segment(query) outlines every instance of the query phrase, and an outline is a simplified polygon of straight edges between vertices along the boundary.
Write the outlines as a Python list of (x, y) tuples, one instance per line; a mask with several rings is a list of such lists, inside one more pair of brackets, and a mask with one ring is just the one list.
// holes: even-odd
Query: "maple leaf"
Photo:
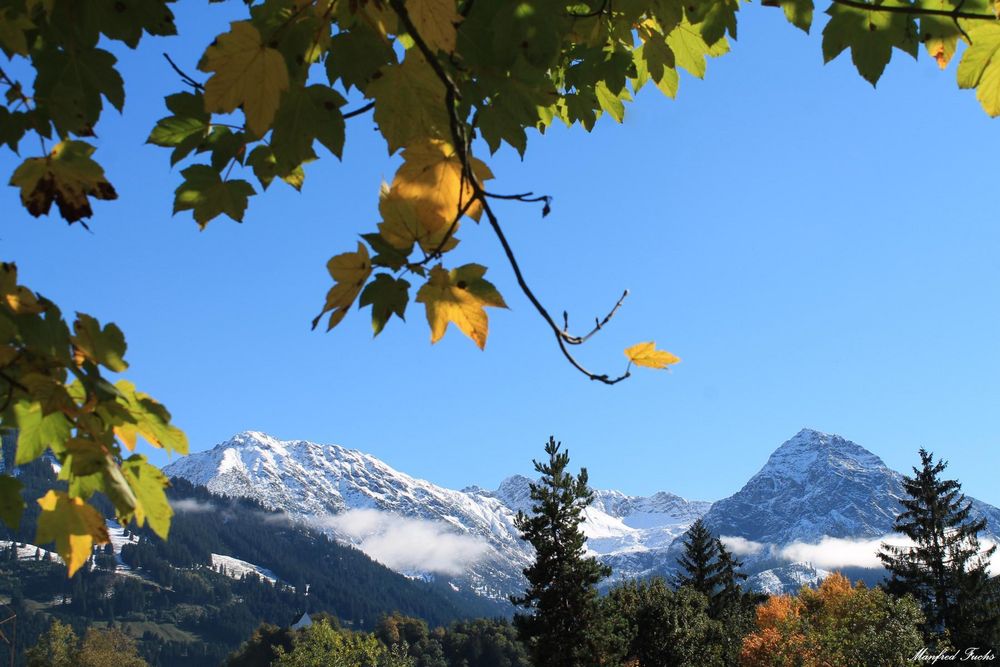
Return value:
[(263, 44), (259, 31), (247, 21), (232, 22), (230, 32), (219, 35), (213, 45), (207, 48), (198, 68), (206, 72), (214, 72), (205, 85), (205, 100), (206, 110), (213, 113), (231, 113), (242, 105), (248, 129), (261, 138), (271, 126), (280, 103), (281, 93), (289, 87), (288, 69), (280, 52)]
[(431, 329), (431, 342), (435, 343), (443, 337), (449, 323), (453, 323), (466, 335), (476, 342), (479, 349), (484, 349), (488, 332), (488, 319), (485, 306), (507, 308), (505, 301), (493, 284), (483, 279), (487, 267), (476, 264), (468, 264), (449, 271), (438, 265), (432, 268), (428, 280), (418, 291), (416, 301), (425, 304), (427, 319)]
[(49, 212), (52, 202), (56, 203), (63, 218), (72, 223), (91, 216), (93, 212), (88, 197), (103, 200), (117, 199), (117, 193), (105, 176), (102, 167), (90, 158), (96, 148), (84, 142), (68, 140), (57, 144), (49, 155), (43, 158), (28, 158), (12, 174), (9, 184), (20, 188), (22, 203), (31, 215), (38, 217)]
[(0, 519), (10, 528), (16, 530), (19, 525), (21, 516), (25, 507), (21, 494), (22, 484), (18, 479), (5, 475), (0, 475)]
[(43, 544), (54, 541), (59, 554), (67, 564), (69, 577), (73, 575), (89, 559), (94, 544), (103, 544), (110, 541), (104, 519), (94, 508), (86, 504), (81, 498), (71, 497), (65, 492), (51, 490), (37, 501), (42, 511), (37, 520), (36, 543)]
[(959, 65), (957, 75), (960, 88), (976, 88), (976, 96), (987, 113), (994, 117), (1000, 115), (1000, 26), (996, 23), (985, 23), (969, 33), (973, 43), (965, 51)]
[(249, 197), (255, 194), (253, 187), (246, 181), (241, 179), (223, 180), (218, 171), (207, 165), (195, 164), (181, 171), (185, 179), (175, 191), (175, 197), (173, 209), (174, 213), (184, 210), (192, 210), (196, 221), (202, 229), (213, 219), (223, 213), (237, 221), (242, 221)]
[(84, 359), (100, 364), (113, 371), (119, 372), (129, 368), (123, 358), (126, 348), (126, 344), (123, 333), (115, 324), (111, 323), (102, 328), (96, 319), (88, 315), (80, 313), (74, 323), (75, 336), (70, 339), (78, 352), (77, 363), (82, 363)]
[(177, 427), (170, 423), (171, 415), (165, 407), (147, 394), (137, 391), (134, 384), (126, 380), (121, 380), (114, 385), (118, 393), (118, 402), (127, 412), (130, 421), (115, 426), (114, 431), (130, 451), (136, 447), (136, 436), (140, 435), (152, 446), (183, 454), (188, 454), (188, 441), (186, 435)]
[(335, 280), (335, 284), (328, 292), (323, 310), (312, 322), (312, 328), (316, 327), (323, 315), (327, 312), (331, 312), (327, 328), (328, 332), (342, 320), (346, 313), (357, 297), (372, 271), (372, 267), (367, 248), (359, 241), (357, 251), (343, 253), (335, 256), (328, 261), (327, 267), (331, 277)]
[(409, 293), (410, 283), (402, 278), (397, 279), (388, 274), (381, 273), (376, 275), (374, 280), (366, 286), (360, 297), (359, 304), (360, 308), (371, 304), (372, 310), (372, 324), (374, 335), (377, 336), (383, 329), (393, 314), (405, 321), (405, 312), (409, 299)]
[(449, 53), (455, 52), (457, 34), (456, 25), (462, 20), (462, 16), (457, 12), (455, 0), (407, 0), (406, 5), (407, 11), (417, 31), (431, 50), (439, 50)]
[[(407, 146), (402, 153), (404, 162), (395, 175), (390, 188), (390, 195), (411, 201), (418, 221), (431, 234), (447, 229), (456, 218), (461, 209), (465, 207), (465, 215), (478, 221), (483, 210), (480, 201), (472, 201), (474, 191), (471, 184), (464, 178), (461, 160), (449, 143), (439, 140), (428, 140), (418, 144)], [(480, 182), (493, 178), (493, 174), (484, 162), (470, 157), (473, 173)]]
[(385, 188), (380, 194), (379, 210), (384, 220), (378, 226), (380, 236), (393, 247), (405, 252), (408, 257), (414, 244), (418, 244), (424, 252), (431, 253), (440, 248), (440, 252), (448, 252), (460, 242), (453, 235), (460, 226), (456, 225), (447, 241), (441, 245), (451, 226), (440, 226), (434, 231), (430, 231), (419, 219), (414, 201), (400, 196)]
[(642, 342), (625, 349), (624, 353), (631, 363), (640, 366), (658, 369), (665, 369), (667, 366), (678, 363), (680, 359), (669, 352), (655, 349), (655, 342)]
[(136, 523), (140, 527), (147, 523), (154, 532), (164, 540), (168, 537), (170, 522), (173, 513), (164, 491), (169, 482), (160, 470), (146, 462), (145, 456), (133, 455), (122, 463), (121, 470), (135, 497), (135, 506), (130, 519), (134, 519)]
[(423, 139), (448, 136), (450, 129), (448, 113), (444, 104), (445, 90), (441, 82), (427, 63), (411, 50), (401, 64), (385, 66), (378, 72), (378, 76), (368, 86), (366, 94), (375, 100), (374, 118), (387, 142), (390, 155), (400, 148)]

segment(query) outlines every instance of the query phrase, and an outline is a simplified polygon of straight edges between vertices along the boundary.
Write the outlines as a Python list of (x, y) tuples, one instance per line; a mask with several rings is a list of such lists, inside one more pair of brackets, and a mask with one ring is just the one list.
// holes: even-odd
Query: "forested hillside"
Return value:
[[(263, 622), (286, 626), (305, 611), (331, 613), (349, 627), (371, 629), (385, 613), (399, 612), (426, 620), (432, 627), (458, 619), (503, 614), (502, 606), (471, 595), (463, 596), (440, 583), (410, 580), (378, 564), (357, 550), (337, 544), (324, 535), (287, 520), (283, 515), (267, 511), (252, 501), (220, 498), (183, 480), (175, 480), (169, 495), (177, 510), (168, 541), (162, 541), (149, 530), (125, 531), (129, 539), (117, 548), (100, 547), (88, 564), (68, 580), (65, 568), (41, 546), (37, 558), (13, 559), (10, 548), (3, 550), (0, 565), (0, 597), (9, 598), (18, 616), (18, 657), (23, 660), (23, 647), (32, 646), (54, 617), (74, 626), (82, 636), (85, 626), (115, 624), (140, 639), (140, 652), (153, 664), (217, 665)], [(42, 460), (16, 470), (29, 492), (57, 482), (51, 462)], [(219, 564), (219, 556), (231, 556), (272, 572), (277, 580), (274, 584), (251, 572), (244, 573)], [(38, 508), (29, 508), (17, 532), (4, 534), (1, 538), (31, 545)]]

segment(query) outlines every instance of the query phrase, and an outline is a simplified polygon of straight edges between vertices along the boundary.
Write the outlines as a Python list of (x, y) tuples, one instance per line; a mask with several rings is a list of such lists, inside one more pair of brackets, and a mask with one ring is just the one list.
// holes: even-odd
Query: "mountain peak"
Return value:
[(815, 474), (817, 470), (846, 474), (876, 470), (888, 472), (888, 468), (880, 458), (868, 450), (841, 436), (804, 428), (774, 451), (759, 474), (768, 474), (801, 483)]

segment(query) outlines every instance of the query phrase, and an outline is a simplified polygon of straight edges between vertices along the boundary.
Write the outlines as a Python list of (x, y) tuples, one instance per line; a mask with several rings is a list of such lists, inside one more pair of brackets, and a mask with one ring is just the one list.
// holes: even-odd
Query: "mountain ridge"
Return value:
[[(823, 539), (877, 539), (890, 533), (903, 491), (901, 474), (889, 468), (876, 454), (841, 436), (804, 428), (777, 448), (739, 491), (716, 502), (688, 500), (664, 490), (648, 496), (631, 496), (616, 490), (595, 490), (594, 501), (584, 512), (588, 551), (613, 567), (613, 580), (672, 573), (680, 547), (678, 539), (697, 518), (703, 518), (715, 534), (725, 537), (763, 588), (779, 585), (787, 589), (818, 581), (829, 572), (824, 563), (815, 564), (786, 548), (791, 544), (816, 543)], [(481, 595), (501, 599), (523, 588), (522, 569), (533, 556), (513, 525), (517, 511), (530, 511), (530, 478), (520, 474), (507, 477), (493, 491), (472, 485), (456, 491), (402, 473), (369, 454), (337, 445), (323, 445), (303, 440), (283, 441), (258, 431), (244, 431), (211, 449), (191, 455), (167, 466), (164, 472), (189, 479), (223, 495), (248, 497), (319, 527), (389, 565), (394, 554), (385, 544), (420, 533), (421, 524), (407, 524), (407, 535), (396, 536), (390, 515), (438, 526), (425, 540), (470, 547), (471, 542), (454, 542), (458, 535), (485, 546), (471, 550), (464, 576), (454, 574), (459, 568), (421, 570), (420, 563), (394, 568), (413, 576), (444, 576), (455, 587), (468, 587)], [(973, 499), (975, 516), (986, 516), (990, 528), (986, 536), (995, 540), (1000, 531), (1000, 510)]]

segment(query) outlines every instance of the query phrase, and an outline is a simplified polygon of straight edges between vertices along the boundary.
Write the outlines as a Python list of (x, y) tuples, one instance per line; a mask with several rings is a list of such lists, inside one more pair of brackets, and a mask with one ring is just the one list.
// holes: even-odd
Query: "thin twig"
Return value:
[(204, 85), (195, 80), (181, 69), (171, 58), (165, 51), (162, 55), (163, 55), (175, 72), (181, 77), (183, 81), (197, 90), (204, 91)]
[(891, 13), (898, 13), (914, 15), (942, 16), (956, 19), (976, 19), (997, 21), (997, 15), (991, 14), (961, 11), (962, 3), (953, 10), (926, 8), (918, 5), (888, 5), (874, 4), (857, 0), (833, 0), (834, 3), (854, 8), (872, 11)]
[(376, 102), (372, 101), (357, 109), (343, 113), (342, 116), (345, 120), (365, 113), (370, 110), (374, 108)]

